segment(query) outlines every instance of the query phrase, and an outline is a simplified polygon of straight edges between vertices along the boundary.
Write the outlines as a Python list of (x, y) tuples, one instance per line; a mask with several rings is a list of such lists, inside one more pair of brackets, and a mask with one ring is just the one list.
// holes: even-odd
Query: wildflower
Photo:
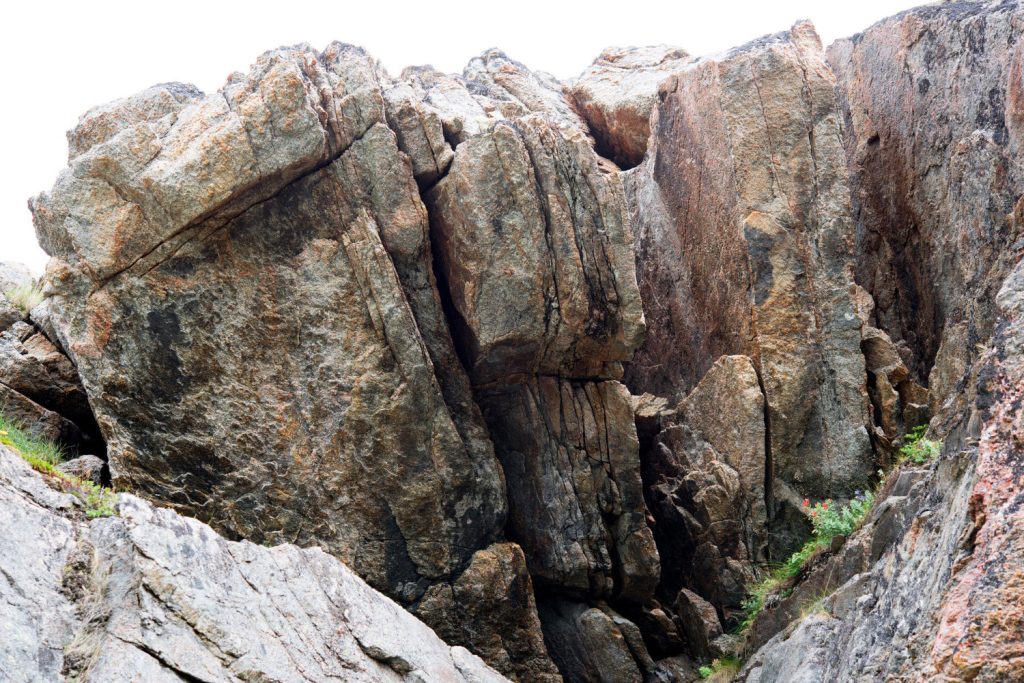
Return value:
[(828, 501), (822, 503), (822, 508), (823, 510), (827, 510), (828, 508)]
[(7, 430), (0, 430), (0, 436), (8, 436), (8, 434), (9, 434)]
[(802, 500), (803, 507), (808, 507), (810, 506), (810, 502), (809, 499), (806, 498)]
[(819, 512), (815, 509), (816, 510), (812, 510), (811, 513), (810, 512), (812, 518), (816, 518), (818, 513)]

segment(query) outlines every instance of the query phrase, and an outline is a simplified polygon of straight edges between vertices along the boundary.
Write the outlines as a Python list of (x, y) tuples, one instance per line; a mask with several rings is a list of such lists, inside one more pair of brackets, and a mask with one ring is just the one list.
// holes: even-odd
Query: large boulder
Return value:
[(882, 21), (860, 34), (831, 45), (827, 54), (835, 74), (846, 123), (843, 130), (857, 220), (857, 279), (875, 298), (874, 324), (906, 346), (908, 366), (917, 381), (929, 387), (932, 412), (971, 385), (960, 381), (995, 328), (994, 297), (999, 285), (1024, 250), (1024, 200), (1020, 199), (1024, 185), (1024, 47), (1018, 37), (1024, 29), (1024, 15), (1019, 4), (972, 1), (925, 6)]
[(108, 445), (113, 482), (200, 518), (232, 538), (319, 545), (346, 562), (378, 589), (407, 604), (421, 599), (431, 585), (454, 581), (478, 551), (500, 536), (506, 512), (503, 476), (448, 332), (432, 269), (427, 217), (409, 162), (386, 123), (381, 74), (375, 62), (357, 48), (334, 44), (318, 54), (304, 45), (265, 53), (247, 75), (234, 74), (220, 93), (202, 97), (186, 86), (164, 86), (88, 113), (74, 132), (70, 168), (32, 204), (39, 240), (52, 256), (46, 281), (52, 297), (48, 321), (80, 372)]
[(853, 303), (853, 225), (833, 77), (811, 24), (801, 22), (787, 32), (763, 38), (719, 56), (701, 59), (662, 82), (646, 162), (627, 174), (626, 187), (634, 228), (640, 289), (647, 309), (648, 333), (625, 377), (632, 392), (679, 398), (686, 394), (721, 355), (740, 354), (754, 358), (767, 405), (770, 516), (777, 519), (780, 532), (773, 535), (773, 554), (781, 557), (799, 541), (797, 534), (787, 534), (793, 499), (847, 496), (867, 485), (874, 471), (867, 426), (870, 422), (858, 316)]
[(650, 46), (639, 48), (607, 48), (567, 89), (567, 95), (575, 108), (586, 121), (601, 153), (617, 163), (622, 168), (631, 168), (643, 161), (651, 131), (649, 119), (657, 102), (659, 85), (667, 77), (693, 60), (684, 49), (666, 46)]
[(566, 105), (559, 86), (493, 50), (472, 61), (461, 78), (440, 76), (424, 69), (407, 72), (406, 79), (438, 115), (446, 138), (457, 142), (448, 172), (425, 193), (438, 265), (449, 301), (456, 345), (466, 365), (509, 483), (510, 536), (522, 545), (532, 575), (540, 584), (581, 596), (641, 599), (652, 592), (658, 576), (657, 553), (645, 519), (635, 428), (628, 395), (616, 379), (643, 335), (644, 325), (630, 247), (632, 242), (619, 175), (606, 173), (578, 117)]
[(9, 681), (64, 680), (97, 681), (264, 680), (289, 681), (434, 681), (481, 683), (507, 680), (465, 649), (446, 645), (427, 626), (369, 586), (343, 564), (318, 549), (283, 545), (272, 548), (227, 541), (205, 525), (127, 494), (119, 495), (116, 516), (87, 521), (72, 495), (54, 491), (12, 451), (0, 445), (0, 574), (0, 617), (5, 629), (0, 644), (0, 677)]

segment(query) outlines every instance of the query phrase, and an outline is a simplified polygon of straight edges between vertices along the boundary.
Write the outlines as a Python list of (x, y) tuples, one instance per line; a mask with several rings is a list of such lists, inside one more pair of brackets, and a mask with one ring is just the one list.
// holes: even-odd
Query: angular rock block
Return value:
[[(724, 613), (739, 611), (746, 592), (768, 558), (769, 531), (764, 476), (766, 471), (764, 401), (751, 360), (743, 356), (729, 356), (721, 358), (680, 405), (676, 417), (654, 439), (652, 447), (642, 456), (647, 502), (656, 521), (655, 534), (663, 567), (660, 591), (671, 600), (684, 586), (696, 591)], [(706, 647), (696, 653), (706, 655)]]
[(568, 87), (565, 95), (584, 119), (595, 139), (598, 152), (614, 161), (622, 168), (633, 168), (642, 161), (646, 152), (651, 131), (650, 116), (657, 102), (659, 84), (675, 71), (681, 69), (694, 59), (684, 49), (666, 46), (649, 46), (640, 48), (608, 48), (576, 79)]
[(496, 683), (507, 680), (463, 648), (447, 646), (431, 629), (361, 580), (354, 572), (318, 549), (286, 545), (273, 548), (228, 541), (203, 524), (129, 495), (119, 495), (116, 516), (88, 521), (71, 494), (54, 492), (17, 454), (0, 445), (0, 575), (0, 614), (6, 633), (0, 641), (0, 677), (5, 680), (164, 681), (199, 680), (341, 680), (366, 683), (385, 681), (450, 681), (454, 683)]
[[(403, 601), (417, 600), (434, 581), (454, 578), (502, 529), (505, 512), (503, 478), (446, 331), (432, 273), (426, 217), (410, 167), (386, 124), (377, 67), (363, 52), (336, 44), (319, 54), (303, 46), (265, 54), (248, 75), (234, 74), (222, 92), (203, 97), (173, 85), (90, 113), (76, 130), (70, 169), (34, 205), (37, 231), (54, 258), (48, 278), (57, 304), (53, 324), (80, 371), (109, 444), (114, 482), (168, 503), (235, 537), (318, 544), (347, 562), (376, 587)], [(441, 383), (433, 359), (445, 370)]]
[(534, 381), (479, 390), (479, 397), (505, 472), (510, 498), (509, 535), (523, 547), (531, 573), (538, 585), (572, 595), (642, 599), (651, 595), (659, 577), (658, 553), (647, 524), (639, 470), (638, 446), (628, 393), (618, 382), (574, 382), (551, 377), (537, 377)]

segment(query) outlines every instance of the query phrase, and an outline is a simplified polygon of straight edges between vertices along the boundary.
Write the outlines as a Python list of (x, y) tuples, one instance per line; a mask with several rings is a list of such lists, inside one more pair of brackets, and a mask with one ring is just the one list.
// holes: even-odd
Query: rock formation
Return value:
[(87, 521), (73, 496), (52, 490), (18, 455), (0, 445), (0, 561), (0, 621), (4, 626), (0, 675), (6, 681), (246, 681), (433, 681), (481, 683), (507, 680), (463, 648), (446, 646), (430, 629), (370, 587), (343, 564), (319, 550), (283, 545), (268, 549), (248, 542), (228, 542), (203, 524), (124, 493), (120, 496), (117, 516)]
[[(721, 54), (697, 58), (670, 46), (607, 49), (580, 77), (564, 84), (490, 49), (455, 76), (422, 65), (392, 76), (361, 49), (339, 43), (274, 49), (209, 96), (186, 84), (163, 84), (87, 112), (69, 134), (69, 167), (31, 205), (39, 241), (52, 258), (43, 281), (45, 300), (27, 313), (0, 296), (0, 401), (6, 417), (71, 449), (62, 473), (124, 490), (117, 517), (90, 522), (0, 447), (0, 493), (5, 502), (0, 608), (19, 636), (0, 647), (0, 665), (91, 680), (237, 680), (693, 681), (712, 658), (743, 655), (739, 680), (1013, 680), (1024, 667), (1019, 619), (1021, 402), (1024, 71), (1021, 3), (966, 1), (913, 9), (825, 49), (807, 21)], [(811, 535), (810, 501), (842, 502), (878, 484), (877, 500), (862, 527), (827, 544), (738, 636), (751, 588)], [(925, 426), (947, 445), (934, 465), (895, 465), (908, 431)], [(13, 549), (24, 543), (45, 571), (34, 577)], [(0, 283), (26, 281), (14, 268), (0, 268)]]
[(1020, 151), (1024, 133), (1024, 87), (1020, 35), (1024, 26), (1018, 3), (963, 2), (950, 7), (932, 6), (897, 15), (829, 48), (829, 58), (837, 77), (846, 120), (844, 136), (857, 219), (857, 279), (875, 298), (874, 324), (888, 332), (898, 344), (916, 378), (928, 388), (933, 412), (950, 396), (993, 331), (995, 316), (994, 296), (1020, 251), (1023, 206), (1019, 201), (1024, 172)]

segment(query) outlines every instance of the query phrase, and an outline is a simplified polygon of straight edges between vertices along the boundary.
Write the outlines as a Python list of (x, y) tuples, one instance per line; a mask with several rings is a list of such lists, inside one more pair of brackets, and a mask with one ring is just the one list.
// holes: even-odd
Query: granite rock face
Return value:
[(1021, 472), (1024, 435), (1024, 262), (1019, 262), (996, 296), (995, 337), (978, 362), (974, 404), (947, 435), (941, 461), (906, 486), (902, 476), (890, 488), (891, 495), (874, 512), (866, 527), (848, 541), (839, 555), (805, 580), (804, 601), (814, 592), (831, 591), (816, 612), (802, 619), (792, 612), (792, 623), (755, 651), (737, 681), (766, 683), (773, 681), (891, 678), (895, 680), (1020, 681), (1024, 662), (1021, 637), (1022, 614), (1021, 569), (1024, 565)]
[(15, 453), (0, 445), (0, 569), (6, 580), (0, 588), (0, 612), (5, 636), (0, 641), (0, 675), (4, 680), (157, 681), (436, 681), (478, 683), (507, 680), (465, 649), (446, 645), (426, 625), (371, 588), (343, 564), (319, 550), (285, 545), (269, 548), (226, 541), (206, 525), (123, 493), (119, 498), (117, 516), (87, 521), (73, 496), (52, 490)]
[[(648, 505), (656, 521), (655, 534), (664, 569), (660, 585), (661, 596), (672, 603), (681, 589), (692, 589), (725, 615), (739, 610), (747, 590), (768, 558), (768, 528), (764, 486), (765, 468), (764, 400), (751, 359), (743, 356), (728, 356), (721, 358), (683, 401), (646, 452), (643, 465)], [(692, 623), (681, 614), (687, 628)], [(707, 653), (707, 642), (701, 649)]]
[(699, 60), (662, 83), (646, 162), (627, 175), (626, 186), (635, 233), (639, 282), (649, 324), (648, 334), (627, 372), (626, 381), (633, 392), (678, 397), (685, 395), (721, 355), (742, 354), (752, 358), (765, 393), (770, 466), (767, 514), (778, 519), (771, 544), (782, 557), (797, 542), (787, 530), (793, 499), (849, 495), (866, 484), (873, 472), (864, 361), (860, 348), (860, 322), (853, 304), (852, 221), (833, 79), (814, 29), (804, 22), (785, 33), (764, 38), (719, 56)]
[[(411, 66), (394, 78), (361, 49), (336, 43), (319, 52), (304, 45), (270, 51), (212, 95), (169, 83), (89, 111), (69, 134), (69, 168), (31, 204), (39, 240), (50, 255), (43, 305), (13, 318), (0, 337), (0, 390), (23, 419), (67, 441), (94, 416), (109, 457), (67, 464), (175, 511), (122, 496), (121, 518), (91, 522), (50, 493), (33, 536), (65, 540), (37, 562), (71, 567), (63, 598), (40, 588), (44, 650), (39, 666), (112, 678), (271, 679), (426, 680), (492, 680), (462, 645), (512, 681), (693, 681), (708, 659), (741, 652), (749, 658), (741, 677), (751, 681), (872, 679), (1011, 680), (1020, 660), (1015, 591), (1019, 586), (1020, 279), (1021, 231), (1022, 21), (1019, 3), (956, 2), (903, 13), (825, 51), (808, 22), (709, 58), (662, 46), (606, 50), (583, 75), (565, 84), (491, 49), (458, 74)], [(908, 430), (925, 425), (947, 444), (941, 463), (892, 473), (862, 528), (823, 550), (740, 638), (732, 634), (751, 586), (812, 533), (804, 500), (848, 499), (892, 465)], [(369, 626), (324, 641), (328, 621), (351, 625), (354, 613)], [(374, 629), (391, 621), (416, 631), (377, 643)], [(113, 588), (89, 588), (94, 566), (105, 567)], [(420, 623), (371, 590), (386, 594), (437, 633), (420, 637)], [(309, 590), (315, 604), (298, 611), (293, 595)], [(339, 559), (365, 580), (341, 579)]]
[(681, 69), (693, 59), (684, 49), (665, 46), (651, 46), (640, 48), (608, 48), (566, 89), (569, 100), (585, 120), (595, 139), (599, 153), (614, 161), (622, 168), (631, 168), (643, 161), (651, 131), (649, 118), (657, 102), (659, 84), (675, 71)]
[(115, 484), (173, 505), (229, 535), (264, 542), (316, 543), (350, 565), (374, 586), (409, 604), (435, 583), (452, 581), (502, 531), (506, 509), (502, 473), (447, 330), (431, 263), (427, 216), (410, 165), (387, 124), (381, 81), (386, 77), (363, 51), (335, 43), (319, 54), (304, 46), (265, 53), (247, 75), (235, 74), (221, 92), (211, 96), (177, 97), (191, 89), (164, 85), (165, 97), (146, 93), (86, 114), (73, 139), (71, 166), (33, 206), (40, 241), (55, 257), (49, 266), (50, 322), (78, 368), (109, 445), (110, 468)]
[(1019, 3), (960, 2), (919, 8), (885, 20), (849, 39), (838, 41), (829, 48), (829, 60), (836, 74), (846, 122), (844, 133), (857, 221), (857, 279), (876, 299), (874, 323), (907, 347), (907, 363), (917, 381), (928, 386), (933, 413), (952, 394), (993, 330), (996, 312), (993, 300), (999, 285), (1024, 250), (1024, 205), (1019, 201), (1024, 178), (1021, 147), (1024, 142), (1024, 47), (1019, 39), (1024, 25)]

